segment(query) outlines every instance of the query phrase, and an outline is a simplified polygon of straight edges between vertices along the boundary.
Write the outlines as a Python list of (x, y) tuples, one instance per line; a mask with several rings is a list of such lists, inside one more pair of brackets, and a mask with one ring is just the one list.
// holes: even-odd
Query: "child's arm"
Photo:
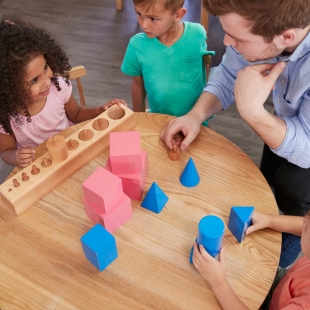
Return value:
[(213, 257), (206, 251), (202, 245), (198, 246), (196, 241), (194, 245), (193, 259), (193, 263), (196, 268), (201, 274), (209, 283), (212, 287), (213, 291), (221, 305), (224, 310), (228, 309), (249, 310), (240, 300), (234, 292), (226, 276), (225, 250), (224, 246), (221, 250), (219, 254), (219, 260), (217, 260)]
[(69, 100), (65, 105), (65, 111), (68, 118), (68, 119), (74, 123), (79, 123), (83, 121), (91, 119), (97, 117), (98, 115), (102, 113), (106, 110), (111, 106), (115, 104), (120, 105), (124, 104), (123, 105), (127, 106), (126, 102), (124, 100), (115, 98), (111, 100), (111, 101), (100, 107), (87, 107), (83, 106), (83, 107), (79, 105), (73, 95), (72, 94)]
[(256, 211), (254, 211), (252, 219), (252, 225), (248, 228), (246, 233), (249, 234), (257, 230), (266, 228), (270, 228), (278, 231), (283, 232), (289, 233), (294, 235), (301, 236), (302, 231), (303, 217), (297, 216), (292, 216), (268, 214), (263, 213)]
[(0, 152), (2, 160), (6, 163), (12, 165), (17, 166), (17, 165), (23, 168), (27, 167), (31, 164), (34, 157), (35, 151), (33, 147), (29, 147), (20, 149), (17, 150), (16, 141), (14, 137), (15, 136), (4, 134), (0, 134)]
[(136, 112), (145, 112), (145, 106), (146, 90), (145, 92), (143, 77), (141, 76), (134, 76), (132, 82), (132, 97), (133, 111)]

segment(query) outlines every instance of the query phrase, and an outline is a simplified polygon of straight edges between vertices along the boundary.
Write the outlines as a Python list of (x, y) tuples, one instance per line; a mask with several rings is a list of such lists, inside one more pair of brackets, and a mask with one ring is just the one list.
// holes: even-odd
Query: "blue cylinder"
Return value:
[(198, 225), (198, 234), (197, 241), (198, 245), (202, 244), (207, 252), (213, 257), (217, 256), (221, 248), (225, 227), (223, 221), (218, 217), (213, 215), (204, 216), (200, 221)]

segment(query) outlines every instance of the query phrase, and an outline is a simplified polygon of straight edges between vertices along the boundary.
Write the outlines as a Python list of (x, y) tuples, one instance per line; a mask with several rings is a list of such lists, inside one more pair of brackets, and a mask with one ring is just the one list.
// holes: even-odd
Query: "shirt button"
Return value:
[(304, 55), (300, 54), (299, 57), (300, 58)]
[(278, 99), (278, 103), (280, 103), (280, 99)]
[(281, 83), (284, 84), (285, 84), (285, 80), (282, 80)]

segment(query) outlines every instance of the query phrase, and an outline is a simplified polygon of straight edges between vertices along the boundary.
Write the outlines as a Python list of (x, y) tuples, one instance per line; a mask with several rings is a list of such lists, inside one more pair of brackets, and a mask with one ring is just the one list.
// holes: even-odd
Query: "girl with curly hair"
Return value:
[(64, 50), (46, 30), (38, 27), (16, 15), (2, 16), (0, 23), (0, 74), (1, 78), (0, 87), (0, 152), (2, 160), (8, 164), (16, 166), (25, 167), (31, 164), (35, 152), (34, 148), (51, 136), (74, 124), (96, 117), (114, 104), (127, 104), (122, 100), (114, 99), (100, 107), (80, 107), (72, 94), (72, 87), (68, 77), (68, 72), (71, 68)]

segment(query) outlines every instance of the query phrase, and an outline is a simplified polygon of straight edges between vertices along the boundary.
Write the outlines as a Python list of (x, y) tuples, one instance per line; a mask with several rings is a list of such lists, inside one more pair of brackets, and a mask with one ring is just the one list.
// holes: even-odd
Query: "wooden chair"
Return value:
[(208, 12), (204, 7), (202, 3), (202, 0), (201, 2), (201, 9), (200, 24), (202, 24), (204, 27), (207, 33), (208, 29)]
[(123, 8), (124, 0), (116, 0), (116, 9), (118, 10), (122, 10)]
[(86, 76), (86, 70), (84, 66), (75, 66), (77, 67), (73, 67), (69, 72), (69, 79), (71, 80), (76, 79), (77, 83), (80, 104), (81, 106), (85, 106), (86, 104), (83, 89), (81, 79), (81, 77)]
[(214, 57), (215, 53), (216, 52), (208, 51), (208, 54), (204, 55), (203, 57), (203, 61), (205, 65), (206, 71), (206, 81), (210, 80), (209, 79), (210, 69), (211, 58), (212, 54)]

